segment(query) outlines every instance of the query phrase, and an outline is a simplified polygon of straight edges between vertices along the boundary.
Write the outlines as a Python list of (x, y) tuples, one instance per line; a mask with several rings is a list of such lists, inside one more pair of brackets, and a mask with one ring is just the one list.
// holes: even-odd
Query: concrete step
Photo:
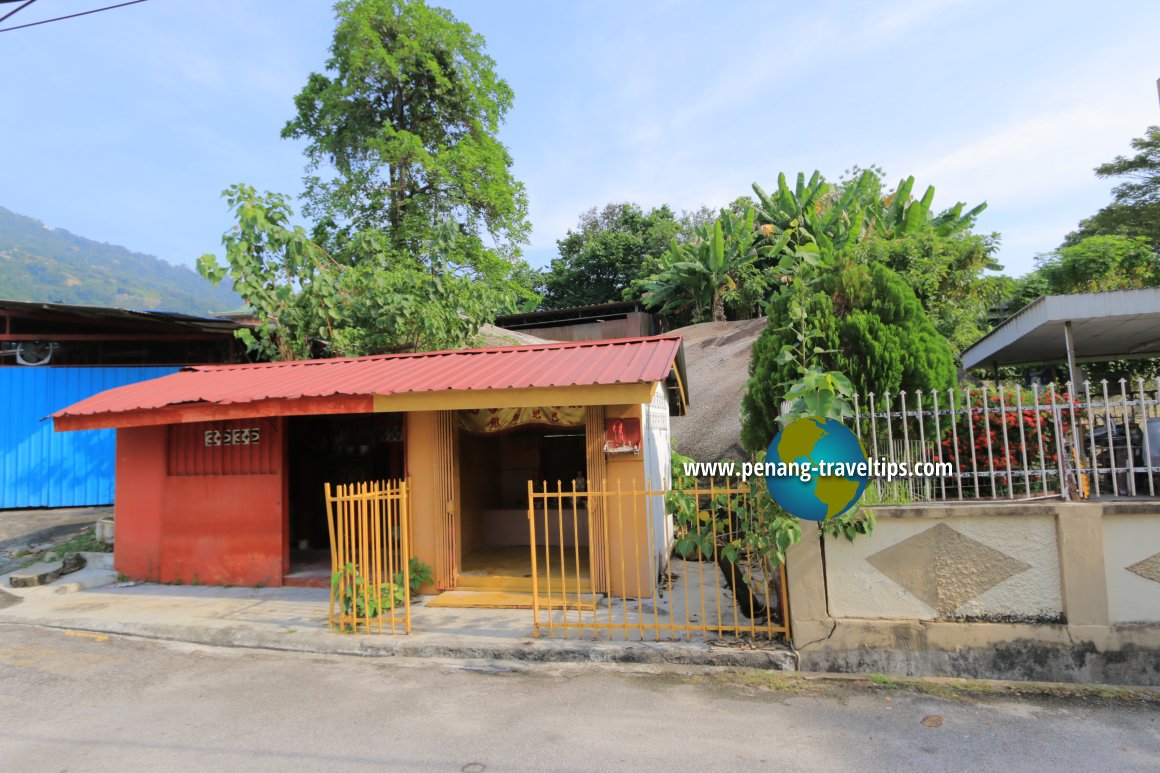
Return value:
[[(533, 609), (533, 594), (520, 592), (497, 590), (480, 590), (476, 591), (457, 590), (444, 592), (426, 602), (425, 606), (435, 608), (482, 608), (505, 609)], [(550, 597), (543, 595), (539, 600), (542, 609), (559, 609), (566, 608), (575, 610), (579, 607), (589, 611), (595, 610), (598, 599), (594, 594), (571, 594), (565, 599), (556, 594)]]
[[(531, 593), (533, 589), (532, 577), (505, 575), (468, 575), (462, 574), (457, 579), (456, 590), (503, 591), (514, 591)], [(578, 588), (575, 577), (562, 578), (554, 575), (551, 579), (551, 589), (553, 593), (558, 593), (565, 589), (569, 593), (589, 593), (593, 591), (591, 579), (581, 577)], [(539, 580), (539, 591), (546, 594), (548, 587), (548, 578), (541, 576)]]
[(86, 560), (84, 556), (78, 553), (68, 553), (61, 560), (50, 562), (41, 562), (9, 574), (9, 585), (14, 588), (24, 588), (42, 586), (50, 583), (65, 575), (78, 571), (86, 566)]

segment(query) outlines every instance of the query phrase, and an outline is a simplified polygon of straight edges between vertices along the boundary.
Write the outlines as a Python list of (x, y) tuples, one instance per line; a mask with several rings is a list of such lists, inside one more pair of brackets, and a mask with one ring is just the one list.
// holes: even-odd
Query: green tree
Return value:
[(1131, 156), (1118, 156), (1113, 160), (1095, 168), (1096, 175), (1101, 178), (1122, 179), (1112, 190), (1113, 201), (1090, 218), (1082, 222), (1079, 229), (1067, 236), (1063, 246), (1074, 246), (1084, 239), (1094, 235), (1120, 235), (1145, 237), (1155, 250), (1160, 250), (1160, 126), (1150, 126), (1143, 137), (1132, 139), (1131, 146), (1137, 152)]
[(599, 210), (593, 208), (582, 214), (576, 229), (570, 229), (562, 240), (558, 240), (559, 257), (552, 260), (550, 267), (542, 276), (544, 293), (543, 307), (551, 309), (597, 304), (620, 300), (625, 290), (634, 281), (647, 273), (651, 258), (655, 259), (680, 232), (683, 225), (668, 206), (662, 206), (646, 212), (636, 204), (626, 202), (610, 204)]
[[(843, 373), (857, 394), (943, 389), (955, 384), (956, 372), (951, 349), (927, 316), (913, 291), (899, 275), (880, 263), (862, 264), (845, 255), (820, 252), (816, 260), (817, 266), (793, 278), (794, 291), (775, 294), (768, 307), (769, 323), (754, 345), (750, 363), (750, 378), (742, 406), (742, 445), (753, 452), (765, 447), (776, 433), (782, 401), (786, 399), (791, 385), (804, 381), (797, 391), (829, 404), (844, 393), (827, 373)], [(811, 340), (812, 376), (802, 373), (802, 363), (785, 352), (802, 339)]]
[[(872, 200), (869, 211), (868, 230), (875, 235), (889, 239), (915, 235), (929, 231), (945, 238), (968, 231), (974, 224), (979, 214), (987, 208), (985, 202), (964, 213), (965, 203), (959, 202), (947, 209), (937, 213), (932, 208), (935, 191), (934, 186), (928, 186), (920, 199), (913, 198), (914, 176), (902, 179), (893, 192)], [(872, 171), (866, 171), (862, 176), (877, 175)], [(874, 187), (874, 183), (870, 182), (867, 187)]]
[(469, 343), (481, 325), (499, 313), (534, 307), (540, 298), (532, 291), (535, 275), (518, 254), (528, 232), (524, 188), (510, 175), (511, 157), (495, 135), (513, 99), (510, 87), (495, 75), (493, 60), (484, 53), (484, 40), (444, 10), (427, 6), (422, 0), (344, 0), (336, 4), (337, 23), (325, 74), (313, 74), (295, 100), (297, 116), (286, 125), (282, 136), (306, 140), (305, 214), (314, 222), (310, 232), (291, 224), (292, 214), (284, 195), (258, 194), (251, 186), (237, 185), (224, 193), (239, 223), (223, 237), (225, 265), (209, 254), (199, 261), (200, 273), (218, 283), (228, 274), (262, 323), (248, 341), (263, 356), (279, 359), (452, 347)]
[(1036, 273), (1043, 281), (1051, 294), (1064, 294), (1108, 291), (1156, 286), (1160, 285), (1160, 255), (1145, 236), (1098, 235), (1088, 237), (1036, 258)]
[(660, 257), (657, 273), (635, 283), (634, 290), (640, 292), (644, 304), (666, 315), (691, 318), (693, 322), (709, 320), (717, 322), (726, 321), (725, 308), (726, 299), (739, 291), (741, 281), (756, 283), (763, 281), (763, 273), (753, 268), (762, 251), (771, 252), (785, 245), (788, 235), (777, 245), (765, 247), (760, 252), (756, 245), (761, 233), (755, 228), (756, 210), (749, 208), (741, 215), (723, 209), (711, 226), (698, 228), (694, 241), (682, 244), (674, 240)]
[[(457, 246), (459, 263), (487, 275), (496, 274), (495, 257), (512, 262), (511, 279), (525, 276), (517, 255), (529, 232), (525, 188), (511, 176), (511, 156), (496, 134), (513, 101), (513, 90), (495, 73), (495, 63), (485, 52), (484, 39), (443, 9), (428, 6), (421, 0), (342, 0), (335, 5), (337, 24), (324, 74), (313, 73), (295, 99), (296, 115), (283, 129), (283, 137), (306, 140), (305, 215), (314, 221), (314, 241), (351, 264), (363, 258), (351, 249), (372, 239), (388, 265), (398, 261), (421, 262), (423, 248), (444, 221), (457, 221), (465, 237)], [(484, 236), (495, 248), (484, 247)]]
[(981, 235), (966, 231), (945, 235), (929, 224), (893, 238), (876, 235), (850, 246), (847, 251), (857, 261), (867, 264), (880, 264), (896, 272), (912, 289), (938, 331), (948, 340), (955, 352), (960, 352), (989, 330), (988, 310), (1003, 298), (1003, 287), (983, 272), (1000, 268), (993, 256), (998, 244), (997, 235)]
[(756, 183), (758, 222), (768, 243), (788, 236), (785, 249), (791, 251), (812, 243), (827, 252), (848, 252), (863, 262), (880, 262), (896, 271), (912, 288), (938, 328), (959, 350), (977, 338), (985, 329), (987, 308), (996, 301), (996, 293), (984, 272), (1000, 268), (992, 258), (999, 238), (970, 232), (985, 203), (967, 210), (962, 202), (937, 212), (933, 207), (935, 188), (928, 186), (920, 198), (913, 196), (915, 180), (912, 176), (902, 179), (892, 191), (885, 190), (880, 167), (850, 169), (836, 185), (831, 185), (816, 170), (808, 180), (799, 172), (794, 188), (789, 186), (784, 175), (779, 175), (777, 191), (769, 195)]
[(293, 212), (285, 195), (274, 193), (259, 194), (251, 186), (235, 185), (222, 194), (239, 222), (222, 236), (226, 265), (220, 265), (213, 254), (203, 255), (198, 262), (198, 272), (217, 285), (230, 276), (236, 290), (259, 321), (253, 331), (242, 329), (236, 333), (260, 358), (272, 360), (290, 360), (310, 358), (314, 339), (328, 340), (331, 336), (327, 306), (331, 293), (319, 289), (327, 281), (329, 272), (338, 267), (301, 226), (292, 225)]
[(239, 223), (223, 235), (226, 265), (219, 264), (214, 254), (203, 255), (198, 264), (200, 273), (215, 283), (230, 275), (236, 288), (261, 323), (253, 330), (239, 330), (239, 335), (262, 359), (289, 360), (308, 358), (316, 354), (350, 356), (387, 352), (456, 348), (469, 344), (483, 323), (501, 310), (510, 310), (510, 295), (475, 277), (475, 272), (465, 272), (452, 261), (459, 241), (465, 238), (453, 224), (444, 224), (423, 247), (432, 266), (422, 269), (406, 264), (382, 270), (383, 255), (376, 254), (374, 240), (356, 241), (364, 260), (352, 264), (335, 260), (300, 226), (291, 225), (293, 212), (282, 194), (259, 194), (250, 187), (238, 184), (224, 194)]

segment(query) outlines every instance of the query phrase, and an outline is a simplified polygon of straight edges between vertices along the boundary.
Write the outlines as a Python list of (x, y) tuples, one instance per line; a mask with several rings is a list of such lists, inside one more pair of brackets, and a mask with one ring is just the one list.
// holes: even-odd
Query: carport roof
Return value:
[(1160, 287), (1133, 290), (1041, 297), (1018, 311), (962, 353), (963, 368), (1067, 362), (1065, 326), (1070, 321), (1077, 363), (1160, 356)]
[[(56, 430), (151, 425), (204, 420), (312, 413), (352, 413), (377, 411), (500, 406), (516, 392), (527, 400), (544, 400), (543, 389), (573, 389), (560, 395), (560, 404), (600, 392), (607, 395), (612, 387), (668, 382), (681, 412), (687, 403), (682, 380), (679, 334), (626, 339), (555, 343), (349, 358), (252, 364), (192, 366), (170, 375), (101, 392), (53, 414)], [(620, 391), (635, 398), (639, 398), (640, 389)]]

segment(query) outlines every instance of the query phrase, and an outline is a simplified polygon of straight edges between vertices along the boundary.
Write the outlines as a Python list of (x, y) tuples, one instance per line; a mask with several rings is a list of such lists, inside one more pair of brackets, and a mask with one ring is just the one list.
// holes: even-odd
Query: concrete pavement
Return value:
[(515, 663), (490, 660), (378, 659), (217, 648), (1, 625), (0, 642), (0, 769), (17, 773), (36, 771), (364, 770), (449, 771), (678, 771), (770, 769), (792, 771), (1098, 770), (1153, 771), (1160, 756), (1160, 713), (1154, 703), (1121, 697), (1058, 698), (984, 694), (946, 698), (863, 681), (811, 679), (765, 671), (688, 668), (684, 666)]
[(231, 588), (118, 583), (108, 554), (85, 554), (91, 565), (48, 586), (21, 589), (9, 588), (5, 577), (0, 576), (0, 588), (20, 601), (0, 608), (0, 623), (20, 623), (72, 630), (137, 636), (210, 645), (333, 654), (501, 659), (523, 661), (574, 661), (742, 666), (782, 670), (796, 667), (793, 653), (778, 645), (761, 648), (693, 642), (601, 642), (542, 638), (534, 640), (531, 610), (427, 608), (420, 597), (412, 606), (413, 627), (410, 635), (333, 633), (328, 630), (328, 590), (312, 588)]

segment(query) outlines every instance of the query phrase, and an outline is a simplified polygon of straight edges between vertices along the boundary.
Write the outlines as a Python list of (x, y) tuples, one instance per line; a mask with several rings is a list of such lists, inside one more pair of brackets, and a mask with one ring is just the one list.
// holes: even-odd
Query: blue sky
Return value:
[[(534, 234), (525, 255), (536, 266), (555, 256), (555, 243), (586, 209), (616, 200), (686, 209), (724, 205), (757, 183), (771, 189), (778, 173), (819, 170), (834, 180), (853, 165), (882, 165), (891, 181), (908, 174), (937, 188), (936, 205), (989, 202), (979, 228), (1002, 233), (1001, 261), (1013, 275), (1029, 271), (1035, 254), (1052, 249), (1077, 222), (1106, 203), (1112, 182), (1095, 179), (1092, 167), (1130, 149), (1128, 142), (1160, 120), (1156, 81), (1160, 74), (1160, 2), (1023, 2), (947, 0), (856, 2), (534, 2), (530, 0), (444, 0), (441, 4), (485, 37), (499, 72), (513, 87), (517, 99), (500, 136), (513, 154), (515, 176), (527, 185)], [(0, 205), (82, 235), (190, 265), (203, 252), (216, 250), (230, 221), (219, 192), (235, 181), (295, 195), (301, 189), (302, 145), (278, 137), (309, 72), (322, 70), (333, 24), (330, 4), (316, 0), (152, 0), (119, 10), (0, 35), (0, 71), (5, 72), (0, 125)], [(99, 0), (39, 0), (2, 27), (111, 4)]]

